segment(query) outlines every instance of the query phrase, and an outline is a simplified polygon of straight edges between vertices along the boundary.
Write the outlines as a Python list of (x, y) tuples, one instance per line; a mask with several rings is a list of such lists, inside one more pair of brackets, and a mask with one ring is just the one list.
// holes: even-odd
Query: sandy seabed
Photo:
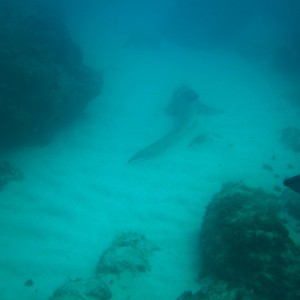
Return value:
[[(141, 233), (161, 248), (151, 259), (151, 271), (122, 280), (116, 280), (112, 299), (148, 300), (153, 299), (174, 300), (185, 290), (198, 290), (197, 278), (200, 270), (199, 230), (206, 205), (225, 181), (239, 181), (271, 191), (275, 185), (282, 186), (282, 178), (294, 172), (286, 166), (291, 163), (297, 171), (300, 165), (295, 155), (280, 142), (280, 130), (285, 127), (297, 125), (297, 114), (292, 105), (283, 96), (286, 91), (286, 83), (266, 67), (241, 58), (232, 52), (195, 52), (164, 43), (162, 49), (156, 52), (116, 48), (97, 60), (96, 49), (90, 56), (89, 63), (104, 71), (104, 86), (102, 95), (91, 102), (84, 116), (61, 132), (49, 146), (42, 148), (27, 148), (2, 155), (25, 173), (23, 182), (12, 182), (1, 191), (0, 212), (0, 298), (4, 300), (20, 299), (25, 300), (48, 299), (55, 289), (70, 278), (88, 278), (94, 276), (96, 264), (101, 254), (109, 245), (116, 234), (129, 230)], [(199, 93), (201, 101), (213, 107), (223, 109), (225, 114), (199, 117), (196, 124), (172, 147), (157, 158), (137, 164), (128, 164), (128, 159), (137, 151), (168, 131), (171, 120), (164, 115), (163, 108), (169, 101), (173, 91), (182, 84), (192, 87)], [(198, 134), (206, 134), (211, 138), (205, 143), (188, 148), (189, 143)], [(263, 163), (272, 165), (274, 172), (268, 172), (262, 168)], [(23, 284), (29, 278), (35, 283), (30, 288)]]

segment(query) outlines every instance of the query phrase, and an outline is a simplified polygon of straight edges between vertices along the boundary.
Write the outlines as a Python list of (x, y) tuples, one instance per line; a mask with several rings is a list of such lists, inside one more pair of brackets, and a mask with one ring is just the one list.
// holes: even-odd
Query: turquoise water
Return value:
[[(67, 1), (60, 9), (70, 35), (82, 51), (84, 64), (102, 73), (104, 85), (101, 94), (89, 103), (83, 116), (57, 132), (52, 142), (44, 147), (20, 147), (3, 151), (2, 157), (24, 173), (24, 181), (11, 182), (0, 191), (0, 298), (4, 300), (19, 299), (29, 300), (48, 299), (58, 287), (68, 279), (93, 277), (100, 256), (118, 233), (129, 231), (140, 232), (161, 249), (150, 257), (151, 270), (145, 273), (116, 277), (111, 287), (114, 299), (176, 299), (185, 290), (197, 291), (200, 287), (197, 281), (200, 272), (199, 237), (202, 217), (211, 198), (221, 187), (224, 182), (238, 181), (273, 192), (275, 185), (283, 189), (282, 178), (300, 173), (299, 154), (286, 147), (280, 140), (280, 131), (287, 126), (299, 127), (299, 109), (292, 97), (299, 83), (299, 75), (287, 60), (282, 60), (277, 68), (273, 58), (278, 48), (284, 46), (299, 54), (299, 32), (293, 21), (294, 3), (272, 5), (273, 11), (267, 9), (270, 4), (266, 0), (261, 7), (252, 3), (247, 8), (237, 7), (229, 12), (217, 1), (204, 8), (218, 18), (206, 23), (190, 16), (191, 11), (197, 11), (195, 1), (184, 3), (179, 10), (172, 1), (83, 1)], [(137, 164), (127, 164), (132, 155), (168, 132), (172, 126), (172, 119), (163, 112), (174, 92), (180, 85), (186, 85), (198, 92), (200, 101), (225, 113), (214, 115), (199, 115), (184, 135), (159, 156)], [(207, 136), (208, 140), (189, 148), (190, 143), (199, 133)], [(272, 173), (262, 167), (266, 164), (272, 166)], [(33, 286), (23, 285), (29, 279), (33, 279)], [(178, 18), (178, 27), (170, 16)], [(240, 18), (238, 9), (245, 14)]]

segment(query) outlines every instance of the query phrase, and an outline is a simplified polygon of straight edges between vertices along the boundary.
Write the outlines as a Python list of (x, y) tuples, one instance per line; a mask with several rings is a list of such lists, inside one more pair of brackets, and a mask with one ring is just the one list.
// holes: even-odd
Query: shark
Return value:
[(165, 109), (165, 113), (173, 118), (173, 124), (171, 130), (166, 134), (160, 138), (144, 148), (143, 148), (137, 152), (129, 159), (129, 163), (148, 160), (158, 156), (164, 152), (185, 134), (195, 121), (199, 113), (207, 115), (221, 113), (222, 111), (208, 106), (203, 103), (199, 101), (199, 96), (197, 92), (191, 88), (187, 86), (181, 86), (174, 92), (171, 101)]

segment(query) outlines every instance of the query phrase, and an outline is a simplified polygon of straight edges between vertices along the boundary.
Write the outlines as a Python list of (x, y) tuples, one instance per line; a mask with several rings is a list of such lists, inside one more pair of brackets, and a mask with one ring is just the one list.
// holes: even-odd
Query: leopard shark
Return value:
[(221, 113), (222, 111), (208, 106), (199, 101), (199, 97), (198, 93), (194, 90), (186, 86), (182, 86), (174, 92), (170, 103), (165, 109), (166, 114), (173, 118), (173, 122), (172, 129), (166, 134), (154, 142), (142, 149), (137, 152), (130, 158), (128, 162), (131, 163), (151, 159), (158, 156), (165, 151), (184, 135), (196, 120), (198, 114), (203, 114), (208, 115), (212, 114)]

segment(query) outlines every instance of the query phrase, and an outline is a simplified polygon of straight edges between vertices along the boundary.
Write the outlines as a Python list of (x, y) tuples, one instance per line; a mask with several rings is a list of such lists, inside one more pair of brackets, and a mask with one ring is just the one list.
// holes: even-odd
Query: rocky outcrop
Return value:
[(90, 100), (100, 94), (102, 83), (101, 76), (91, 69), (83, 64), (80, 50), (71, 40), (63, 23), (60, 14), (50, 5), (43, 1), (30, 0), (26, 1), (14, 0), (3, 0), (0, 5), (0, 66), (1, 70), (0, 79), (0, 138), (2, 145), (44, 144), (49, 143), (57, 130), (66, 123), (80, 115)]
[(254, 292), (254, 295), (263, 299), (276, 300), (284, 299), (289, 300), (300, 299), (300, 250), (290, 237), (288, 231), (279, 215), (278, 199), (273, 195), (258, 189), (250, 188), (242, 184), (229, 183), (224, 185), (221, 191), (215, 195), (206, 210), (201, 231), (201, 243), (203, 263), (203, 276), (211, 276), (217, 280), (222, 280), (233, 286), (237, 286)]

